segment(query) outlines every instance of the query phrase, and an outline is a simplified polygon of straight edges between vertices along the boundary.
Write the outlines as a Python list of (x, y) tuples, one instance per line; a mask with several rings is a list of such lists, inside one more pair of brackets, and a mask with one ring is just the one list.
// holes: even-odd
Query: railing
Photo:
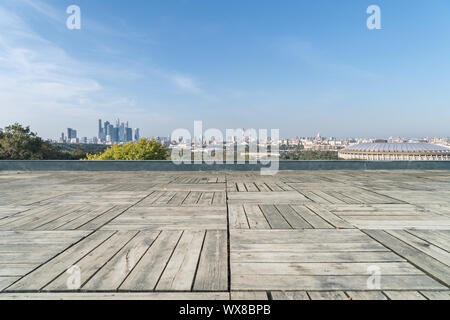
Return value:
[[(20, 161), (2, 160), (0, 163), (0, 171), (254, 171), (269, 167), (260, 163), (254, 164), (247, 163), (243, 164), (233, 163), (234, 164), (218, 163), (209, 164), (207, 163), (197, 164), (176, 164), (171, 161), (92, 161), (48, 160), (30, 160)], [(278, 170), (450, 170), (450, 161), (369, 161), (347, 160), (336, 161), (330, 160), (296, 161), (294, 160), (279, 161)]]

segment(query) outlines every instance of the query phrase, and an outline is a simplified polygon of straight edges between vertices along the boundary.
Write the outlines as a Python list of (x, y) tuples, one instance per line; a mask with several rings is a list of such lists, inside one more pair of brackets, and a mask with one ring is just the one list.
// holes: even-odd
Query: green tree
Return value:
[(3, 132), (0, 130), (0, 160), (34, 160), (57, 159), (63, 159), (68, 156), (52, 148), (50, 143), (41, 139), (37, 134), (31, 131), (29, 126), (24, 127), (17, 123), (13, 124), (13, 125), (5, 127)]
[(133, 142), (129, 142), (123, 145), (114, 145), (109, 148), (104, 152), (100, 154), (86, 154), (87, 160), (166, 160), (168, 157), (168, 149), (160, 143), (153, 139), (150, 140), (145, 138), (141, 138), (140, 140), (134, 143)]

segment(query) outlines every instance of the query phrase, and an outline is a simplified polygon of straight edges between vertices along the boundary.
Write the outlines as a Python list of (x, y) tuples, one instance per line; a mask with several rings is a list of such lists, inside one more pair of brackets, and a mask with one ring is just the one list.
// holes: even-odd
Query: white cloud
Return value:
[(190, 77), (183, 75), (176, 74), (176, 75), (171, 76), (171, 78), (175, 85), (180, 89), (187, 92), (195, 94), (203, 94), (203, 92), (196, 83), (194, 79)]

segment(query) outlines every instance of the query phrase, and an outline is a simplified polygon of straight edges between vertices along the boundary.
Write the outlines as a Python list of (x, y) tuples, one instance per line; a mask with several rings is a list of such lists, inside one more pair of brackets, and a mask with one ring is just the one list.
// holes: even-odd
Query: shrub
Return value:
[(141, 138), (140, 140), (134, 143), (132, 141), (122, 145), (114, 145), (109, 148), (104, 152), (100, 154), (87, 154), (85, 160), (166, 160), (168, 157), (168, 149), (160, 143), (153, 139), (150, 140), (145, 138)]

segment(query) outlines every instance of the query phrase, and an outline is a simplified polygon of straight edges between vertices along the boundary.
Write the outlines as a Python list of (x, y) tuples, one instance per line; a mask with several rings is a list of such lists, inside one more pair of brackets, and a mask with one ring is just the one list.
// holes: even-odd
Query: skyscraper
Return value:
[(77, 131), (71, 128), (67, 128), (67, 137), (69, 141), (72, 139), (77, 138)]
[(140, 129), (138, 128), (135, 129), (134, 140), (137, 141), (140, 139)]
[(122, 122), (119, 127), (119, 135), (118, 140), (119, 138), (119, 142), (124, 142), (125, 140), (125, 132), (124, 123)]
[(104, 140), (104, 131), (102, 127), (102, 121), (100, 118), (98, 121), (98, 136), (99, 140)]

